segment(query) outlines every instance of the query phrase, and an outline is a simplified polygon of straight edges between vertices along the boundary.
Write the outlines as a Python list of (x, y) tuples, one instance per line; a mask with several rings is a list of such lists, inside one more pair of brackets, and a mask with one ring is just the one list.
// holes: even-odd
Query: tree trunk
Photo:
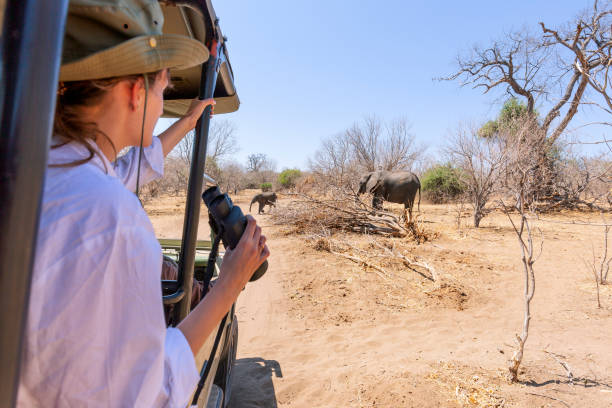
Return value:
[(477, 228), (479, 227), (480, 222), (484, 216), (482, 209), (482, 207), (478, 204), (477, 203), (474, 207), (474, 216), (473, 214), (474, 222), (474, 227)]
[[(515, 227), (522, 253), (522, 260), (524, 268), (524, 316), (522, 332), (520, 336), (516, 335), (517, 348), (509, 363), (509, 370), (508, 377), (511, 382), (517, 382), (519, 368), (522, 362), (525, 344), (528, 338), (531, 317), (530, 308), (530, 303), (533, 298), (535, 290), (535, 275), (533, 267), (534, 259), (534, 252), (532, 235), (529, 223), (524, 213), (523, 207), (518, 207), (521, 214), (521, 225), (519, 230)], [(527, 236), (527, 244), (523, 238), (523, 234), (526, 229)]]
[(474, 215), (474, 227), (477, 228), (479, 227), (480, 222), (482, 218), (480, 214), (477, 212), (475, 212)]

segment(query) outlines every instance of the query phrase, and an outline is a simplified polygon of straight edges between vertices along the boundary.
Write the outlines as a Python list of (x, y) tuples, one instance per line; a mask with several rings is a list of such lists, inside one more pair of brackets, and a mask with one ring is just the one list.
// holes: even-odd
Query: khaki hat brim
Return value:
[(201, 42), (181, 35), (173, 34), (161, 34), (135, 37), (118, 45), (90, 55), (85, 58), (62, 65), (60, 71), (60, 81), (79, 81), (114, 77), (155, 72), (166, 68), (175, 69), (184, 69), (201, 64), (209, 58), (209, 51)]

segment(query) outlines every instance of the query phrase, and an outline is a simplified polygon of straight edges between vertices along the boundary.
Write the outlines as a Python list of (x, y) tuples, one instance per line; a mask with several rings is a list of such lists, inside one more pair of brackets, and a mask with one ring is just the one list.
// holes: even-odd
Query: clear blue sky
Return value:
[(443, 1), (405, 0), (354, 1), (342, 0), (274, 0), (264, 1), (242, 0), (217, 0), (214, 4), (222, 28), (228, 39), (228, 49), (242, 106), (237, 112), (222, 116), (235, 122), (240, 150), (234, 158), (243, 164), (248, 154), (262, 152), (277, 161), (279, 170), (285, 167), (305, 168), (307, 159), (319, 146), (321, 138), (340, 132), (365, 115), (374, 114), (385, 120), (404, 117), (412, 124), (412, 131), (420, 143), (427, 145), (430, 153), (435, 154), (448, 132), (460, 122), (480, 121), (495, 116), (500, 106), (492, 106), (497, 95), (485, 95), (468, 87), (460, 88), (458, 82), (438, 82), (431, 79), (453, 72), (455, 56), (475, 44), (486, 45), (507, 31), (527, 26), (535, 30), (540, 20), (553, 27), (569, 20), (582, 9), (592, 4), (592, 0), (516, 0), (512, 2), (487, 0)]

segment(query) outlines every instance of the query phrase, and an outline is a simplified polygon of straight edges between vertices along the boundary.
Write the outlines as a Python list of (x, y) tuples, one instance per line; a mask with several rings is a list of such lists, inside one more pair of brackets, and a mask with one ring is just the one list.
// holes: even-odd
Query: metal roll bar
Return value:
[(68, 0), (21, 0), (17, 1), (0, 2), (2, 21), (2, 51), (0, 74), (0, 285), (2, 292), (0, 299), (0, 309), (3, 313), (0, 323), (0, 407), (12, 407), (16, 402), (20, 363), (25, 325), (27, 316), (31, 275), (34, 257), (47, 157), (54, 116), (61, 53)]

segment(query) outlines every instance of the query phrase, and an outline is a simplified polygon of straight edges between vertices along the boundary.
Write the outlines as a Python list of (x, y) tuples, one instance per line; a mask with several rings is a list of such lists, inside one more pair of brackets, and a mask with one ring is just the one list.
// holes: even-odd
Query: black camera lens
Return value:
[[(202, 196), (203, 200), (209, 211), (211, 218), (211, 227), (215, 233), (221, 233), (221, 240), (226, 248), (234, 249), (238, 243), (246, 227), (247, 220), (239, 206), (235, 206), (228, 195), (221, 192), (217, 185), (207, 189)], [(253, 281), (259, 279), (267, 270), (268, 262), (264, 261), (249, 280)]]
[(225, 218), (230, 212), (233, 205), (230, 199), (227, 195), (222, 195), (215, 198), (212, 202), (209, 207), (210, 211), (213, 212), (215, 217), (221, 219)]
[(218, 186), (214, 186), (205, 190), (202, 196), (204, 202), (207, 207), (210, 208), (210, 206), (213, 200), (218, 197), (222, 195), (222, 194)]

